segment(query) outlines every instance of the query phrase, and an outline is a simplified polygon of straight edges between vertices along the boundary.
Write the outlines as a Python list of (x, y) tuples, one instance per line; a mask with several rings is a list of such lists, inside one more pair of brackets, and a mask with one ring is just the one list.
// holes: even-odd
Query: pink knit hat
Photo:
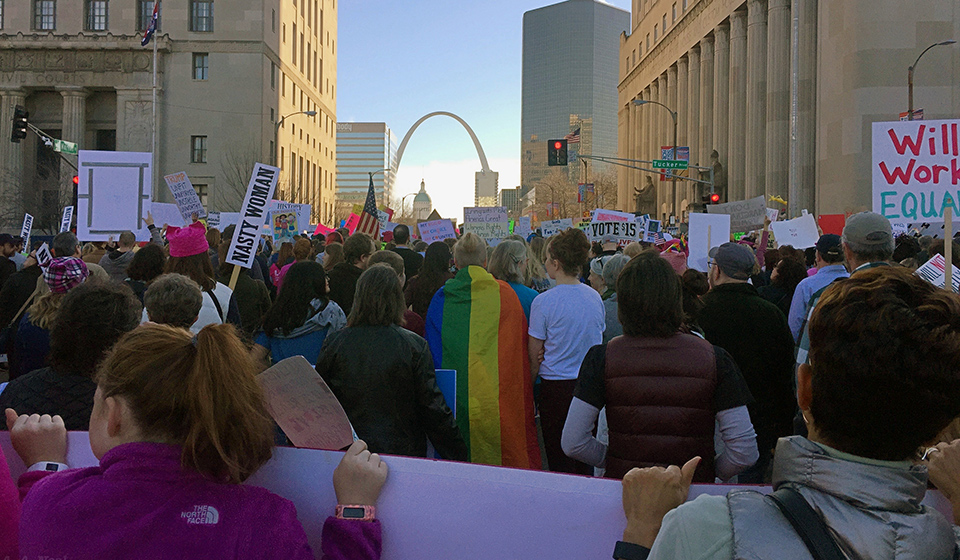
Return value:
[(169, 242), (170, 257), (187, 257), (205, 253), (209, 250), (209, 245), (205, 237), (206, 229), (202, 222), (195, 222), (186, 227), (182, 228), (174, 226), (168, 226), (166, 235)]

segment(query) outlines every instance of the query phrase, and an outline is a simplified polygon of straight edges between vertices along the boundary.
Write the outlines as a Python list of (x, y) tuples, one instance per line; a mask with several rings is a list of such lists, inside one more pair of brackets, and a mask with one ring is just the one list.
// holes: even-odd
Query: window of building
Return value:
[(193, 61), (193, 80), (208, 80), (209, 53), (193, 53), (192, 57)]
[(292, 30), (292, 64), (297, 66), (297, 45), (296, 41), (297, 35), (297, 24), (294, 22)]
[(628, 72), (629, 72), (630, 66), (630, 59), (628, 56), (625, 60), (625, 73)]
[(675, 1), (672, 5), (672, 19), (671, 23), (675, 23), (677, 19), (678, 12), (677, 11), (677, 5)]
[(194, 188), (197, 193), (201, 203), (206, 209), (207, 206), (209, 190), (207, 184), (195, 184)]
[(655, 24), (654, 27), (654, 36), (653, 38), (655, 43), (659, 38), (659, 28), (657, 24)]
[(197, 32), (214, 32), (214, 18), (213, 0), (191, 0), (191, 4), (190, 31)]
[(664, 36), (667, 32), (667, 15), (663, 13), (662, 20), (662, 29)]
[(43, 31), (55, 30), (56, 12), (56, 0), (34, 0), (34, 30)]
[(271, 13), (271, 29), (273, 33), (276, 33), (276, 10), (272, 10)]
[(688, 6), (688, 0), (682, 0), (682, 10), (685, 12)]
[(310, 26), (310, 24), (313, 18), (312, 13), (312, 4), (308, 1), (310, 0), (304, 0), (303, 4), (306, 4), (307, 8), (307, 12), (306, 19), (307, 25)]
[(286, 95), (286, 79), (285, 75), (282, 71), (281, 74), (281, 94), (284, 98)]
[(283, 24), (281, 25), (282, 33), (282, 42), (285, 43), (286, 43), (286, 28), (285, 24)]
[(271, 60), (270, 73), (270, 79), (271, 89), (276, 89), (276, 66)]
[(305, 59), (305, 47), (304, 36), (302, 32), (300, 34), (300, 61), (299, 68), (302, 74), (303, 72), (303, 66), (305, 62), (304, 57)]
[(0, 29), (4, 28), (3, 27), (3, 0), (0, 0)]
[(635, 65), (636, 63), (637, 57), (637, 53), (635, 48), (632, 53), (632, 64)]
[(318, 33), (319, 7), (317, 0), (314, 0), (313, 16), (314, 22), (313, 29), (315, 37)]
[(648, 32), (646, 35), (646, 51), (649, 52), (651, 44), (651, 40), (650, 35)]
[(306, 70), (307, 80), (311, 82), (312, 76), (312, 49), (310, 44), (308, 42), (307, 47), (307, 55), (309, 59), (306, 62)]
[(191, 136), (191, 163), (207, 163), (207, 136)]
[[(149, 26), (152, 19), (154, 8), (154, 0), (138, 0), (137, 23), (137, 27), (138, 31), (145, 31)], [(162, 17), (158, 13), (157, 32), (160, 32), (160, 28)]]
[(86, 0), (85, 5), (85, 22), (84, 29), (87, 31), (107, 31), (107, 0)]

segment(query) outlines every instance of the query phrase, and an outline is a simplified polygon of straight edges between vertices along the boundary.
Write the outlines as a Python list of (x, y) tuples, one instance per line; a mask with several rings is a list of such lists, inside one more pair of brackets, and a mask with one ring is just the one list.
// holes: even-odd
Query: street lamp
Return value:
[[(672, 160), (677, 161), (678, 123), (678, 114), (665, 105), (655, 101), (638, 99), (633, 101), (634, 104), (640, 106), (647, 104), (659, 105), (668, 111), (673, 120), (673, 149)], [(671, 177), (673, 189), (673, 206), (672, 213), (675, 214), (678, 206), (677, 194), (676, 172), (671, 170)]]
[(401, 211), (405, 219), (406, 218), (407, 218), (405, 211), (405, 207), (404, 205), (406, 198), (411, 196), (415, 196), (420, 193), (416, 192), (412, 192), (407, 194), (402, 197), (401, 202)]
[(317, 115), (317, 111), (300, 111), (298, 112), (292, 113), (282, 117), (275, 123), (275, 143), (273, 157), (273, 164), (275, 167), (279, 167), (279, 137), (278, 139), (279, 129), (287, 118), (301, 114), (312, 117)]
[(935, 47), (954, 44), (958, 41), (952, 40), (948, 40), (936, 43), (929, 46), (919, 55), (913, 65), (908, 67), (908, 120), (910, 121), (914, 120), (913, 81), (914, 71), (921, 58), (928, 51)]

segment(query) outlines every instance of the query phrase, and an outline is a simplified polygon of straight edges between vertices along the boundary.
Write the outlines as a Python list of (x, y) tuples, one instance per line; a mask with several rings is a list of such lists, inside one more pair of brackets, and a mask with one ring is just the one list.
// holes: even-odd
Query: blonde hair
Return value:
[(54, 293), (48, 291), (38, 297), (28, 310), (30, 317), (30, 322), (40, 328), (50, 330), (58, 313), (62, 299), (65, 294), (61, 293)]
[(126, 334), (116, 345), (99, 368), (96, 379), (103, 397), (124, 397), (144, 438), (182, 446), (181, 461), (183, 466), (222, 482), (241, 484), (271, 458), (273, 443), (273, 423), (267, 411), (262, 391), (256, 379), (257, 367), (232, 325), (210, 325), (202, 329), (195, 337), (187, 330), (166, 325), (147, 323)]
[(641, 253), (644, 249), (642, 245), (638, 242), (631, 242), (625, 247), (623, 251), (623, 255), (631, 258), (635, 257)]
[(511, 240), (504, 240), (494, 249), (488, 264), (488, 271), (496, 278), (507, 282), (524, 284), (526, 280), (525, 275), (529, 258), (527, 249), (522, 242)]
[(481, 266), (485, 266), (487, 258), (487, 245), (484, 239), (471, 232), (467, 232), (454, 246), (454, 257), (457, 267), (461, 269), (471, 265)]

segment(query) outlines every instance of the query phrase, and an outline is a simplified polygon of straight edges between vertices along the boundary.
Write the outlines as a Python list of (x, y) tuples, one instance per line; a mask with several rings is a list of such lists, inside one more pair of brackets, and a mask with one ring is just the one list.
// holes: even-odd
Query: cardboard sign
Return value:
[(689, 246), (688, 266), (702, 272), (709, 272), (708, 257), (709, 250), (730, 240), (730, 214), (714, 214), (694, 213), (689, 215), (688, 248)]
[[(934, 254), (934, 256), (923, 265), (916, 270), (915, 274), (934, 285), (940, 288), (944, 288), (946, 283), (945, 274), (945, 266), (946, 262), (944, 256), (939, 254)], [(956, 292), (960, 291), (960, 271), (954, 269), (951, 275), (951, 282), (953, 286), (953, 291)]]
[(593, 222), (589, 224), (588, 236), (591, 241), (600, 242), (605, 236), (610, 235), (615, 237), (619, 246), (625, 246), (631, 242), (638, 240), (643, 229), (635, 222), (607, 221), (605, 222)]
[(771, 224), (771, 229), (775, 238), (778, 247), (785, 245), (790, 245), (797, 249), (804, 249), (815, 246), (819, 238), (819, 233), (816, 222), (812, 214), (807, 214), (791, 220)]
[(270, 214), (271, 218), (271, 233), (275, 244), (284, 239), (290, 240), (299, 233), (298, 222), (298, 216), (296, 212), (286, 211), (275, 211)]
[(494, 222), (498, 223), (505, 222), (509, 222), (506, 207), (475, 207), (473, 208), (464, 208), (464, 223), (490, 223)]
[(473, 233), (483, 238), (488, 241), (501, 239), (509, 235), (509, 222), (506, 221), (502, 222), (484, 222), (480, 223), (474, 222), (467, 222), (463, 224), (463, 229), (464, 233)]
[(72, 223), (74, 212), (74, 206), (66, 206), (63, 210), (59, 233), (68, 232)]
[(545, 238), (551, 237), (567, 229), (571, 229), (573, 225), (572, 219), (568, 218), (563, 219), (546, 221), (541, 222), (540, 226), (541, 230), (541, 235)]
[(426, 222), (420, 222), (417, 226), (422, 241), (429, 244), (446, 239), (456, 239), (457, 236), (452, 223), (447, 219), (442, 219)]
[(321, 449), (341, 449), (348, 446), (354, 441), (350, 423), (340, 403), (312, 365), (302, 356), (297, 355), (281, 361), (258, 376), (258, 380), (264, 392), (270, 414), (295, 446), (300, 448)]
[[(297, 214), (297, 222), (301, 227), (305, 226), (311, 222), (312, 205), (308, 204), (301, 204), (275, 200), (270, 200), (269, 212), (271, 213), (279, 211), (294, 212)], [(265, 223), (272, 226), (269, 217)]]
[(34, 217), (30, 214), (26, 213), (24, 217), (20, 234), (20, 237), (24, 242), (25, 247), (29, 247), (29, 239), (31, 234)]
[(831, 234), (842, 235), (842, 231), (845, 225), (846, 216), (843, 214), (829, 214), (827, 215), (820, 215), (818, 218), (818, 223), (823, 234)]
[(43, 243), (36, 251), (36, 259), (40, 265), (45, 265), (53, 259), (53, 256), (49, 248), (47, 243)]
[(152, 154), (148, 152), (124, 152), (80, 150), (78, 156), (77, 235), (80, 241), (108, 241), (111, 237), (116, 240), (123, 231), (134, 231), (137, 241), (149, 241), (150, 233), (143, 221), (151, 209), (152, 181)]
[(164, 179), (175, 200), (175, 202), (180, 211), (185, 223), (192, 223), (192, 214), (196, 213), (199, 219), (208, 216), (194, 187), (185, 172), (179, 172), (174, 174), (164, 176)]
[(936, 120), (932, 121), (873, 122), (873, 169), (872, 173), (873, 193), (873, 211), (888, 218), (917, 222), (942, 222), (945, 208), (952, 207), (954, 217), (960, 214), (960, 152), (960, 120)]
[(226, 262), (244, 268), (251, 268), (256, 255), (259, 242), (260, 231), (268, 212), (269, 203), (277, 185), (280, 172), (279, 168), (257, 163), (254, 168), (240, 214), (240, 219), (227, 254)]
[(592, 213), (591, 220), (593, 222), (609, 222), (613, 221), (622, 222), (631, 222), (636, 221), (636, 216), (630, 213), (601, 209), (597, 209)]
[[(382, 560), (432, 559), (497, 560), (520, 558), (605, 559), (621, 536), (626, 524), (622, 507), (622, 483), (616, 480), (395, 456), (384, 456), (390, 471), (376, 506), (383, 533)], [(319, 556), (322, 526), (337, 504), (332, 481), (333, 472), (342, 457), (342, 452), (277, 447), (271, 459), (245, 484), (262, 487), (293, 502), (313, 552)], [(95, 466), (99, 463), (91, 451), (88, 432), (68, 432), (67, 463), (76, 468)], [(687, 500), (703, 495), (722, 496), (735, 489), (754, 489), (769, 494), (770, 486), (693, 484)], [(27, 469), (11, 446), (8, 432), (1, 432), (0, 443), (14, 481)], [(953, 520), (950, 502), (937, 490), (926, 491), (922, 503)], [(531, 515), (531, 507), (536, 507), (537, 515)]]
[(748, 200), (731, 202), (714, 205), (706, 205), (708, 214), (727, 214), (731, 216), (731, 232), (747, 232), (763, 228), (767, 210), (765, 203), (765, 197), (762, 195)]

